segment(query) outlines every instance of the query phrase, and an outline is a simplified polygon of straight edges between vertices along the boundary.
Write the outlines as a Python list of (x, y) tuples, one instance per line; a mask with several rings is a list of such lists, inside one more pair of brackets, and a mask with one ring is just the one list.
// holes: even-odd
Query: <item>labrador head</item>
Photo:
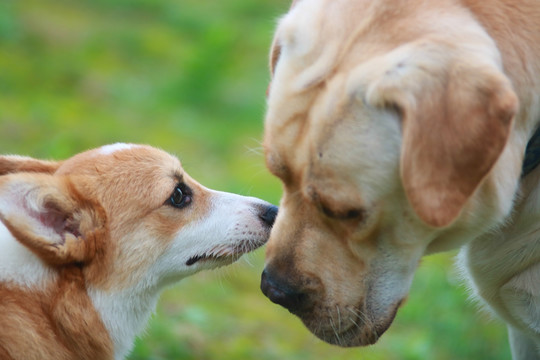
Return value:
[[(517, 99), (508, 80), (500, 70), (499, 55), (492, 41), (467, 13), (448, 4), (447, 9), (431, 8), (429, 4), (396, 5), (393, 1), (304, 0), (298, 2), (280, 22), (275, 37), (271, 56), (273, 77), (268, 99), (264, 143), (268, 169), (282, 181), (284, 190), (281, 206), (267, 249), (266, 267), (262, 275), (261, 288), (269, 298), (297, 315), (312, 332), (325, 341), (343, 346), (373, 344), (391, 324), (398, 309), (405, 299), (420, 258), (427, 252), (454, 247), (499, 222), (509, 211), (520, 171), (519, 159), (510, 165), (511, 152), (507, 145), (517, 107)], [(504, 177), (496, 171), (505, 162)], [(446, 30), (460, 28), (454, 34)]]

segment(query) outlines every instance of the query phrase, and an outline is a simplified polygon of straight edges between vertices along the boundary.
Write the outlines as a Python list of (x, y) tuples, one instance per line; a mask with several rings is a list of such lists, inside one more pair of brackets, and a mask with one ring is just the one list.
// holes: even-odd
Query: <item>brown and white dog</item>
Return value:
[(160, 150), (142, 145), (115, 144), (88, 151), (61, 162), (47, 162), (19, 156), (0, 156), (0, 358), (32, 360), (103, 359), (121, 359), (129, 353), (136, 335), (142, 330), (156, 304), (160, 292), (164, 287), (201, 270), (214, 268), (232, 263), (244, 253), (253, 250), (266, 242), (277, 211), (276, 207), (258, 199), (210, 190), (200, 185), (185, 172), (176, 158)]
[(283, 181), (284, 195), (267, 250), (266, 266), (260, 286), (267, 297), (298, 315), (313, 333), (328, 342), (344, 346), (372, 345), (387, 330), (408, 293), (414, 273), (423, 255), (462, 246), (461, 263), (475, 291), (508, 325), (514, 359), (540, 359), (540, 167), (522, 177), (522, 166), (526, 146), (540, 122), (540, 2), (536, 0), (298, 0), (280, 21), (276, 31), (271, 55), (273, 78), (269, 89), (264, 144), (268, 169)]

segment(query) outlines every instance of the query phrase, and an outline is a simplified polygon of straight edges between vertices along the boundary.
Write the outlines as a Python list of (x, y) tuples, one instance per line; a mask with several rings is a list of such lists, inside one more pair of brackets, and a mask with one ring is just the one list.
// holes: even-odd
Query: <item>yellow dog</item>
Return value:
[(526, 0), (300, 0), (279, 22), (272, 50), (273, 79), (269, 91), (264, 144), (268, 169), (283, 181), (284, 191), (281, 206), (267, 249), (267, 262), (260, 287), (270, 299), (295, 313), (315, 335), (328, 342), (344, 346), (372, 345), (388, 328), (407, 294), (421, 256), (462, 246), (461, 263), (476, 293), (508, 324), (514, 359), (540, 358), (540, 239), (536, 234), (540, 226), (540, 167), (533, 170), (536, 158), (522, 170), (527, 143), (534, 154), (534, 134), (540, 119), (540, 1)]

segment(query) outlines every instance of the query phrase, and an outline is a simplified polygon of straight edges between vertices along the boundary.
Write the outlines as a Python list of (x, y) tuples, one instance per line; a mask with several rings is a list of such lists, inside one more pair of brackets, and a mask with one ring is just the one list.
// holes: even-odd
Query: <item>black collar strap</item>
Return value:
[(540, 164), (540, 126), (535, 132), (529, 141), (526, 148), (523, 164), (522, 171), (522, 177), (526, 176)]

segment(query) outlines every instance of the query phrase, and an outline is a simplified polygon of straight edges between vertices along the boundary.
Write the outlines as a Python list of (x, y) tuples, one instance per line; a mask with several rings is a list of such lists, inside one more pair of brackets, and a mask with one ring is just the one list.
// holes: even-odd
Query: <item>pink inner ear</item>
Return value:
[(80, 233), (78, 224), (71, 218), (66, 218), (64, 221), (63, 225), (63, 229), (64, 233), (70, 233), (76, 237), (78, 238), (81, 237), (81, 233)]
[(63, 237), (65, 227), (66, 219), (65, 215), (59, 211), (50, 208), (46, 208), (44, 212), (36, 213), (35, 215), (39, 220), (43, 226), (53, 231), (59, 235)]
[(42, 183), (34, 179), (21, 179), (17, 176), (13, 176), (15, 178), (0, 189), (0, 219), (4, 219), (14, 226), (18, 227), (20, 231), (31, 234), (51, 244), (62, 244), (67, 234), (71, 234), (80, 238), (79, 225), (77, 220), (73, 218), (72, 209), (72, 204), (55, 189), (46, 182)]
[(66, 213), (60, 210), (53, 203), (48, 203), (39, 211), (37, 211), (28, 207), (27, 204), (23, 204), (26, 213), (39, 222), (39, 226), (34, 230), (43, 235), (47, 235), (53, 233), (58, 236), (63, 240), (66, 233), (70, 233), (77, 237), (81, 235), (76, 224), (73, 221)]
[(54, 231), (63, 238), (64, 238), (65, 233), (69, 233), (77, 237), (81, 236), (78, 225), (70, 215), (60, 210), (53, 204), (46, 204), (44, 210), (46, 211), (39, 214), (39, 219), (42, 224), (46, 227)]

